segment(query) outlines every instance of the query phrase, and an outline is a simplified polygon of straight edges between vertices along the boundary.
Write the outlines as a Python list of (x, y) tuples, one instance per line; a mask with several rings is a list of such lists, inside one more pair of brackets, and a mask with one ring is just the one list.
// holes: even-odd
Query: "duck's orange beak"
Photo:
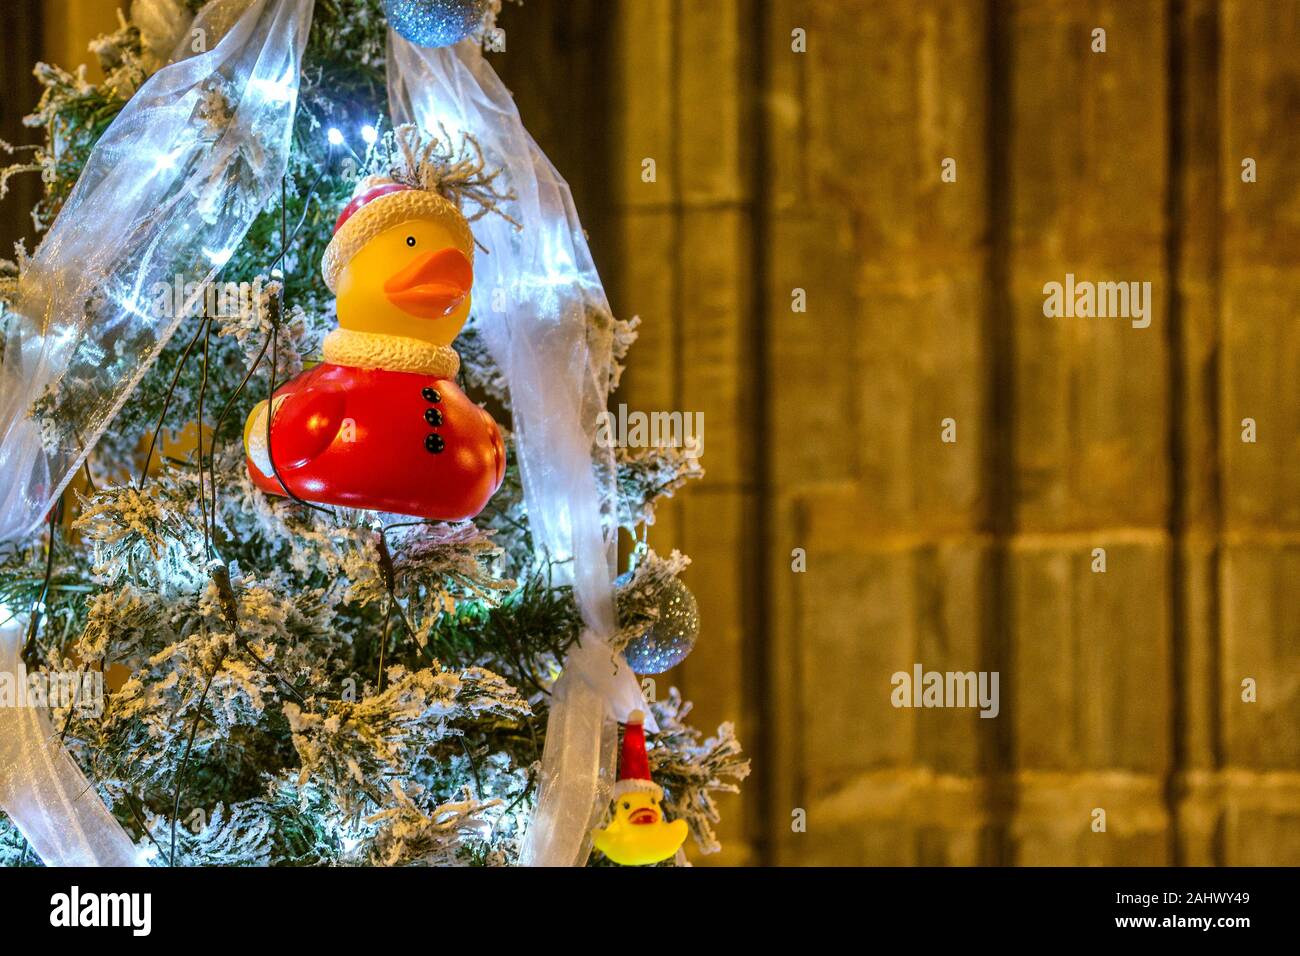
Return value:
[(629, 816), (629, 823), (636, 825), (646, 825), (658, 823), (659, 817), (657, 811), (649, 807), (643, 807), (631, 812)]
[(389, 301), (400, 309), (414, 316), (431, 319), (448, 316), (461, 304), (469, 293), (473, 280), (472, 267), (467, 257), (455, 247), (421, 254), (384, 282), (384, 292)]

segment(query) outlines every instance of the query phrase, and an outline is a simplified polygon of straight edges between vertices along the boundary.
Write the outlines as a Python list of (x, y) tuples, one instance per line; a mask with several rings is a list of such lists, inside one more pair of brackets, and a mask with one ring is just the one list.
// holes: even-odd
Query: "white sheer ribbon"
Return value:
[(15, 699), (0, 704), (0, 805), (17, 825), (34, 851), (47, 866), (128, 866), (143, 865), (133, 843), (64, 748), (44, 708), (20, 703), (28, 678), (20, 654), (25, 632), (20, 619), (12, 617), (0, 629), (0, 679), (10, 680)]
[(389, 30), (389, 103), (394, 123), (413, 122), (430, 132), (471, 133), (479, 142), (490, 166), (503, 168), (501, 182), (517, 195), (505, 208), (523, 229), (489, 214), (473, 224), (475, 238), (487, 251), (475, 260), (475, 320), (509, 387), (514, 440), (531, 534), (538, 553), (557, 561), (561, 580), (572, 584), (584, 628), (553, 691), (541, 774), (539, 801), (520, 859), (526, 865), (582, 865), (590, 852), (590, 830), (604, 811), (615, 773), (617, 724), (635, 709), (647, 709), (634, 674), (606, 642), (616, 629), (613, 590), (616, 543), (613, 455), (595, 443), (597, 416), (606, 407), (611, 359), (611, 339), (588, 326), (589, 313), (610, 311), (567, 185), (525, 129), (512, 98), (473, 40), (437, 49), (419, 48)]
[[(63, 209), (22, 276), (19, 301), (9, 321), (4, 361), (0, 369), (0, 470), (8, 480), (0, 491), (0, 541), (22, 539), (34, 530), (180, 322), (182, 317), (152, 314), (156, 284), (171, 285), (177, 272), (193, 283), (212, 280), (279, 183), (287, 159), (301, 57), (314, 0), (216, 0), (201, 11), (179, 50), (189, 54), (194, 36), (208, 50), (173, 62), (149, 78), (101, 137)], [(39, 422), (30, 411), (39, 400), (43, 411)]]
[[(303, 53), (314, 0), (215, 0), (200, 11), (172, 61), (148, 79), (99, 140), (62, 211), (22, 276), (16, 313), (10, 316), (0, 386), (0, 541), (21, 541), (34, 531), (185, 315), (158, 316), (151, 308), (157, 284), (172, 285), (176, 273), (203, 285), (215, 276), (279, 184), (287, 163)], [(0, 803), (47, 863), (114, 864), (127, 862), (130, 841), (58, 744), (50, 742), (46, 717), (23, 708), (0, 707)], [(22, 628), (5, 624), (5, 672), (23, 673), (11, 643)], [(74, 773), (84, 795), (72, 800)]]

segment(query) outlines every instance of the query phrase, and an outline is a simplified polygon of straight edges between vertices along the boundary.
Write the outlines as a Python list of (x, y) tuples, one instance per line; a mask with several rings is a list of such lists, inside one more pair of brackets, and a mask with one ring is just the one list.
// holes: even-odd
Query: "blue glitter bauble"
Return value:
[[(659, 617), (647, 631), (630, 641), (623, 652), (633, 672), (639, 675), (661, 674), (682, 662), (694, 648), (699, 632), (699, 618), (698, 605), (694, 596), (679, 579), (673, 579), (662, 590), (659, 605)], [(620, 586), (631, 580), (632, 572), (626, 572), (615, 581)]]
[(483, 20), (489, 0), (384, 0), (384, 8), (390, 24), (397, 33), (414, 44), (425, 47), (440, 47), (455, 43), (470, 35)]

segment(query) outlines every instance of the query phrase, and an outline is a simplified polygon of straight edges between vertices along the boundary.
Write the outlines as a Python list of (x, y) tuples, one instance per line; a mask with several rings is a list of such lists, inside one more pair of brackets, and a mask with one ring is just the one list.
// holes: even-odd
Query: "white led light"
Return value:
[(341, 145), (344, 141), (344, 137), (341, 131), (337, 128), (331, 127), (327, 133), (327, 137), (330, 144), (336, 146)]
[(250, 80), (248, 85), (250, 90), (260, 92), (270, 103), (287, 103), (293, 101), (296, 96), (296, 78), (289, 74), (287, 78), (278, 80), (258, 77)]
[(364, 142), (368, 145), (372, 145), (377, 141), (378, 133), (375, 127), (367, 124), (362, 127), (361, 132), (361, 136)]

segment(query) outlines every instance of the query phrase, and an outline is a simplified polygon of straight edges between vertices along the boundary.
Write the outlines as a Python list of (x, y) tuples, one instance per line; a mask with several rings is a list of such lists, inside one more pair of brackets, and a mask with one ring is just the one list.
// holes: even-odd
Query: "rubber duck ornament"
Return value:
[(501, 484), (507, 459), (498, 425), (455, 384), (460, 359), (450, 344), (469, 318), (475, 242), (467, 219), (440, 187), (439, 171), (415, 127), (402, 127), (395, 133), (406, 157), (401, 179), (374, 176), (363, 179), (339, 216), (321, 264), (326, 285), (335, 296), (339, 327), (324, 338), (322, 362), (285, 383), (273, 394), (269, 427), (265, 400), (249, 415), (244, 432), (248, 470), (255, 485), (271, 495), (294, 494), (305, 501), (440, 520), (462, 520), (478, 514)]
[(642, 711), (635, 711), (630, 716), (624, 732), (618, 780), (613, 791), (614, 802), (612, 822), (592, 834), (594, 844), (605, 856), (622, 865), (646, 865), (662, 862), (674, 856), (686, 840), (688, 828), (684, 820), (665, 821), (661, 805), (664, 790), (651, 779), (646, 750)]

